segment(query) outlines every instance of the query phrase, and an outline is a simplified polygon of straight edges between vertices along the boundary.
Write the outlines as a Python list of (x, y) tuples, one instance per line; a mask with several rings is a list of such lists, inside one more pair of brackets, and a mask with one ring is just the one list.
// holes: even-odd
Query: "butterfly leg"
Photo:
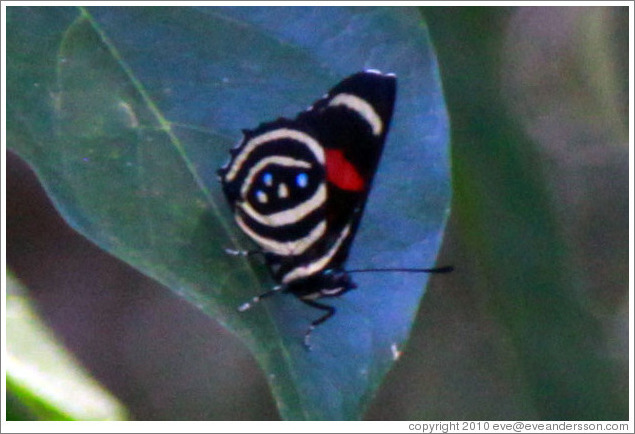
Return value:
[(324, 315), (313, 321), (307, 330), (304, 337), (304, 345), (309, 351), (311, 348), (309, 340), (310, 335), (315, 328), (326, 321), (334, 315), (336, 311), (335, 307), (319, 303), (315, 301), (307, 299), (301, 299), (302, 302), (314, 308), (326, 311)]
[(264, 251), (260, 250), (240, 250), (228, 248), (224, 248), (225, 252), (226, 253), (233, 256), (242, 256), (247, 257), (256, 255), (261, 254), (265, 255)]
[(245, 302), (236, 309), (240, 312), (243, 312), (254, 306), (252, 305), (259, 302), (263, 299), (271, 296), (279, 292), (285, 288), (285, 285), (276, 285), (270, 290), (264, 293), (254, 297), (248, 302)]

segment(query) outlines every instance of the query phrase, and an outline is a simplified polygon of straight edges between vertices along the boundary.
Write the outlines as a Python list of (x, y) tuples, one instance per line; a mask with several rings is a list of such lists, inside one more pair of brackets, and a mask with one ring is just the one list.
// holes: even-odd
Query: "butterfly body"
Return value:
[(263, 124), (253, 130), (244, 130), (243, 140), (231, 152), (231, 160), (219, 172), (222, 187), (238, 226), (260, 247), (272, 276), (282, 290), (293, 294), (309, 305), (327, 312), (313, 323), (312, 328), (332, 316), (335, 308), (315, 301), (321, 298), (338, 296), (355, 287), (350, 275), (344, 271), (344, 264), (361, 219), (383, 148), (392, 115), (396, 91), (396, 76), (366, 70), (346, 78), (319, 100), (292, 120), (283, 118)]

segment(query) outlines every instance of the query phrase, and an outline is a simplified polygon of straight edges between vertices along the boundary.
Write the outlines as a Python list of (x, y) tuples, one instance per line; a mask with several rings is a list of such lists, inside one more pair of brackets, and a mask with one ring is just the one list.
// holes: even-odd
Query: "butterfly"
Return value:
[[(235, 223), (261, 248), (254, 253), (262, 253), (276, 286), (239, 307), (242, 312), (261, 299), (282, 291), (293, 294), (306, 304), (324, 313), (313, 321), (305, 333), (304, 343), (308, 348), (310, 332), (335, 314), (336, 308), (322, 302), (323, 298), (339, 296), (357, 287), (344, 266), (357, 231), (388, 134), (396, 98), (397, 80), (395, 74), (384, 74), (375, 70), (366, 70), (347, 77), (311, 106), (293, 119), (280, 118), (272, 122), (263, 123), (253, 130), (244, 130), (241, 142), (230, 151), (231, 159), (218, 172), (223, 191), (234, 214)], [(234, 254), (251, 254), (255, 252), (227, 251)]]

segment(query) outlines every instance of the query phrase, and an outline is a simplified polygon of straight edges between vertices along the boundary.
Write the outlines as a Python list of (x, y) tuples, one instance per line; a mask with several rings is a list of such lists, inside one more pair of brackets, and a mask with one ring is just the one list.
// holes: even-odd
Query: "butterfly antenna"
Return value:
[(454, 266), (441, 266), (443, 267), (431, 268), (379, 268), (359, 269), (347, 270), (348, 273), (373, 272), (397, 272), (420, 273), (448, 273), (454, 271)]

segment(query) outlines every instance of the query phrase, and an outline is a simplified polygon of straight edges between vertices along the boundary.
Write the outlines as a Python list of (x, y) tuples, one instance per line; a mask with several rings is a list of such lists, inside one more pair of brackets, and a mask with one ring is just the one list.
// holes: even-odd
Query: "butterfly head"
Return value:
[(324, 297), (334, 297), (339, 296), (348, 291), (358, 287), (346, 271), (339, 269), (328, 269), (323, 272), (302, 280), (289, 284), (290, 291), (303, 300), (312, 300)]

